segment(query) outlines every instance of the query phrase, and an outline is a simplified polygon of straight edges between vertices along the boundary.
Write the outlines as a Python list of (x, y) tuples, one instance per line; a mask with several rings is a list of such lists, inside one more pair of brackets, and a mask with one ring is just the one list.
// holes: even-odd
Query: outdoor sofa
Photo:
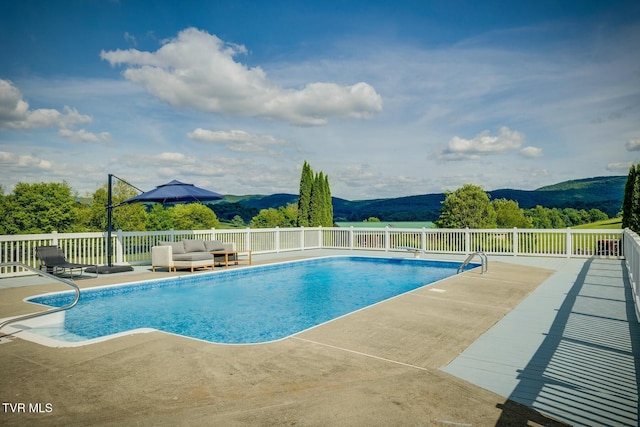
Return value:
[[(192, 273), (195, 268), (213, 268), (216, 261), (224, 260), (225, 256), (224, 254), (214, 256), (212, 252), (218, 251), (235, 252), (235, 242), (225, 243), (218, 240), (184, 239), (179, 242), (159, 242), (159, 245), (152, 247), (152, 272), (157, 268), (168, 268), (169, 271), (175, 271), (179, 268), (190, 268)], [(230, 260), (234, 260), (235, 254), (228, 255)]]

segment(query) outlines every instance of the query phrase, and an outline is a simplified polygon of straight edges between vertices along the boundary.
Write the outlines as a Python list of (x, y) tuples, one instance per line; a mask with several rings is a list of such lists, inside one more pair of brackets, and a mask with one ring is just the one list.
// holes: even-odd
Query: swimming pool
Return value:
[[(147, 328), (168, 332), (215, 343), (238, 344), (261, 343), (284, 338), (366, 307), (456, 274), (459, 263), (410, 259), (362, 257), (326, 257), (321, 258), (186, 276), (175, 278), (83, 290), (78, 305), (65, 313), (63, 324), (38, 331), (34, 328), (31, 332), (44, 334), (57, 339), (69, 341), (82, 341)], [(57, 307), (70, 303), (73, 293), (65, 292), (28, 298), (28, 302)]]

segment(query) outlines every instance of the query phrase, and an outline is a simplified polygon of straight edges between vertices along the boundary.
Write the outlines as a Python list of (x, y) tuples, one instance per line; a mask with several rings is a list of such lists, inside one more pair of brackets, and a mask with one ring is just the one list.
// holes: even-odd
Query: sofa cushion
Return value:
[(178, 254), (184, 254), (185, 252), (185, 248), (183, 243), (181, 242), (159, 242), (160, 247), (161, 246), (171, 246), (172, 248), (172, 253), (173, 255)]
[(199, 239), (183, 239), (182, 243), (184, 244), (185, 251), (186, 253), (193, 252), (207, 252), (206, 248), (205, 247), (204, 241)]
[(222, 242), (218, 240), (212, 240), (210, 241), (206, 241), (204, 242), (206, 250), (209, 252), (216, 251), (221, 251), (225, 250), (225, 248)]
[(213, 260), (213, 256), (207, 252), (192, 252), (188, 253), (173, 255), (173, 261), (188, 261)]

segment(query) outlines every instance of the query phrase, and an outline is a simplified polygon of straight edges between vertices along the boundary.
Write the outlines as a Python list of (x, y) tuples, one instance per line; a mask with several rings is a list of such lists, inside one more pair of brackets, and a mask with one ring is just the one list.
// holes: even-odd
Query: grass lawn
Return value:
[(598, 221), (593, 223), (585, 224), (573, 227), (571, 228), (578, 229), (622, 229), (622, 218), (620, 217), (618, 218), (611, 218), (606, 220)]

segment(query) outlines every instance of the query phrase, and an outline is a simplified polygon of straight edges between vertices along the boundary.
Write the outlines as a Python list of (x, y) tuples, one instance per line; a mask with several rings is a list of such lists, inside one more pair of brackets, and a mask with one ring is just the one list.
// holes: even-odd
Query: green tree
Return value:
[(160, 231), (169, 230), (174, 228), (173, 218), (169, 209), (166, 209), (163, 205), (159, 204), (154, 204), (151, 209), (147, 214), (146, 229), (150, 231)]
[(286, 228), (295, 227), (297, 223), (298, 214), (298, 208), (297, 204), (288, 204), (287, 206), (276, 209), (275, 208), (263, 209), (257, 215), (252, 218), (250, 225), (251, 228), (273, 228), (277, 227)]
[(314, 227), (322, 226), (325, 221), (325, 214), (324, 205), (325, 201), (324, 190), (324, 177), (321, 171), (320, 173), (315, 176), (312, 184), (311, 197), (309, 213), (309, 226)]
[[(137, 203), (122, 205), (117, 205), (121, 202), (137, 195), (137, 191), (125, 183), (118, 180), (113, 182), (112, 193), (112, 204), (114, 207), (112, 210), (112, 230), (137, 231), (146, 231), (147, 215), (145, 206), (141, 203)], [(107, 183), (94, 192), (91, 207), (91, 218), (89, 222), (91, 229), (99, 231), (103, 231), (107, 229), (107, 216), (108, 194)]]
[[(14, 228), (14, 224), (8, 224), (6, 220), (9, 218), (9, 212), (11, 211), (9, 205), (9, 197), (5, 196), (4, 187), (0, 184), (0, 235), (10, 234), (16, 234), (17, 230)], [(12, 229), (12, 233), (7, 230)]]
[(234, 227), (238, 228), (242, 228), (246, 226), (246, 224), (242, 217), (239, 215), (235, 215), (232, 219), (231, 221), (231, 225)]
[(549, 210), (539, 205), (535, 207), (527, 210), (525, 213), (526, 216), (531, 219), (533, 228), (542, 229), (548, 229), (552, 228), (552, 224), (548, 212)]
[(640, 232), (640, 164), (636, 165), (632, 165), (629, 172), (625, 186), (622, 209), (622, 228), (628, 228), (636, 232)]
[(561, 212), (559, 209), (555, 208), (548, 210), (548, 217), (551, 223), (551, 228), (558, 229), (567, 227), (567, 225), (564, 221), (562, 217)]
[(279, 227), (284, 221), (284, 217), (283, 212), (279, 210), (274, 208), (269, 208), (267, 209), (262, 209), (257, 215), (253, 217), (250, 223), (250, 228), (270, 228)]
[(328, 178), (322, 171), (314, 175), (310, 165), (305, 161), (303, 165), (300, 183), (300, 191), (298, 199), (297, 212), (297, 226), (310, 226), (314, 227), (321, 226), (333, 227), (333, 208), (330, 187)]
[(630, 226), (632, 221), (633, 213), (633, 201), (636, 178), (637, 172), (640, 165), (639, 163), (638, 168), (636, 165), (632, 165), (630, 168), (625, 186), (622, 207), (622, 228), (631, 228)]
[[(562, 211), (558, 213), (566, 227), (570, 227), (583, 224), (581, 212), (576, 209), (572, 208), (566, 208), (562, 210)], [(562, 228), (554, 226), (553, 228)], [(557, 209), (554, 210), (557, 211)]]
[(497, 199), (492, 201), (492, 204), (496, 213), (496, 224), (498, 228), (511, 228), (515, 227), (520, 228), (532, 228), (532, 221), (524, 215), (524, 210), (520, 208), (517, 201), (504, 199)]
[(589, 222), (594, 222), (606, 220), (609, 218), (607, 214), (598, 209), (594, 208), (593, 208), (588, 211), (589, 217)]
[(447, 192), (443, 204), (440, 216), (436, 223), (441, 228), (496, 228), (496, 213), (490, 201), (488, 194), (482, 190), (482, 188), (471, 184), (467, 184), (462, 187), (452, 192)]
[(173, 220), (173, 225), (176, 230), (201, 230), (219, 227), (219, 222), (214, 212), (206, 206), (200, 203), (190, 203), (188, 204), (177, 204), (168, 209)]
[(295, 227), (297, 223), (298, 208), (297, 204), (288, 204), (284, 207), (280, 207), (278, 210), (282, 213), (283, 220), (279, 226), (282, 227)]
[(3, 197), (3, 202), (5, 213), (0, 220), (2, 224), (1, 228), (8, 234), (30, 234), (49, 233), (53, 231), (66, 232), (74, 232), (79, 221), (78, 212), (78, 205), (67, 182), (62, 183), (39, 183), (33, 184), (21, 183), (17, 184), (12, 195)]
[(306, 227), (310, 225), (310, 218), (311, 198), (312, 188), (314, 183), (313, 172), (309, 164), (305, 161), (302, 168), (300, 183), (298, 203), (297, 226)]
[(640, 232), (640, 163), (636, 168), (635, 181), (633, 189), (632, 201), (632, 205), (630, 219), (628, 227), (635, 232), (638, 233)]
[(72, 232), (83, 232), (94, 231), (90, 224), (91, 217), (92, 213), (92, 209), (90, 204), (82, 203), (77, 203), (77, 213), (78, 220), (73, 227)]
[(325, 175), (324, 180), (324, 185), (323, 189), (324, 197), (324, 211), (325, 209), (324, 218), (324, 222), (323, 226), (327, 227), (331, 227), (334, 225), (333, 214), (333, 208), (332, 199), (328, 175)]

